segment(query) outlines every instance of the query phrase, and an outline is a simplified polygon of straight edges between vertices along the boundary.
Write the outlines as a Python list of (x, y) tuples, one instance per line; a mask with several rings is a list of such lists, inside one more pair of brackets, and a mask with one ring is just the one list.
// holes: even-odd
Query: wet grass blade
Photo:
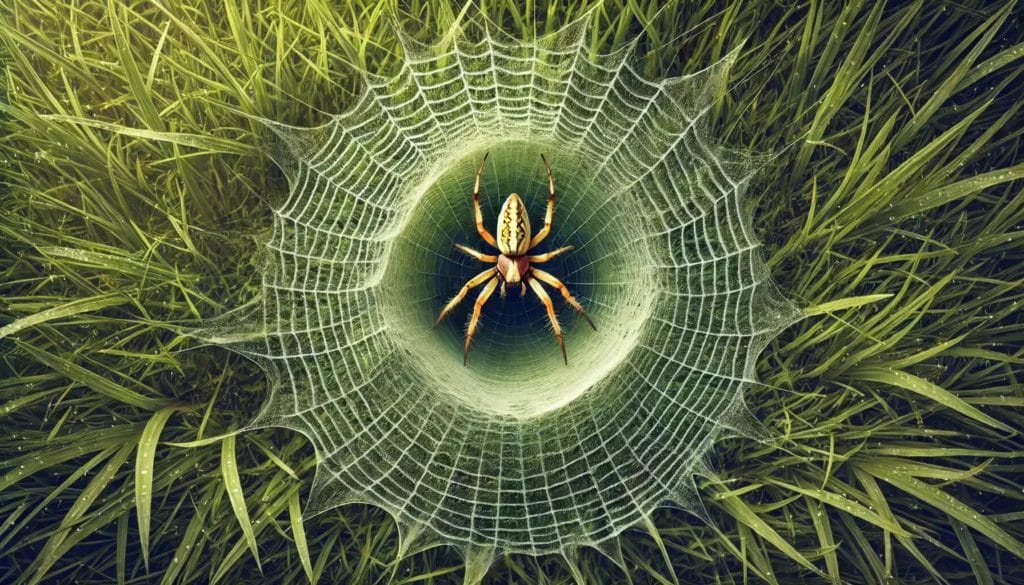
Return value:
[(122, 296), (117, 294), (108, 294), (90, 298), (78, 299), (15, 320), (0, 328), (0, 339), (14, 334), (42, 323), (90, 312), (98, 311), (106, 308), (123, 304), (128, 301)]
[(883, 518), (865, 506), (843, 495), (820, 489), (812, 489), (773, 479), (772, 483), (778, 486), (804, 495), (859, 518), (864, 521), (901, 536), (911, 536), (908, 532), (897, 523)]
[(977, 421), (1006, 432), (1015, 432), (1010, 426), (982, 412), (962, 399), (936, 384), (898, 369), (862, 368), (850, 373), (861, 379), (899, 387), (927, 398)]
[(135, 495), (140, 544), (144, 563), (148, 570), (149, 562), (150, 527), (153, 491), (153, 479), (155, 475), (155, 459), (157, 444), (161, 433), (169, 418), (178, 408), (168, 407), (155, 412), (146, 425), (140, 438), (136, 455), (135, 476)]
[(243, 487), (239, 475), (235, 449), (235, 434), (230, 434), (222, 441), (221, 458), (221, 471), (225, 488), (235, 516), (241, 528), (245, 540), (261, 572), (259, 553), (253, 529), (245, 501)]
[(856, 463), (858, 467), (935, 508), (947, 514), (954, 519), (984, 535), (1007, 551), (1024, 560), (1024, 544), (1015, 538), (986, 516), (939, 488), (915, 478), (915, 466), (909, 462), (898, 466), (870, 461)]
[(814, 572), (818, 572), (818, 568), (799, 552), (758, 514), (751, 509), (745, 502), (737, 496), (730, 496), (722, 499), (721, 504), (737, 521), (748, 527), (766, 541), (770, 543), (792, 560)]
[(105, 377), (73, 363), (66, 359), (37, 348), (32, 345), (17, 340), (18, 347), (37, 361), (66, 376), (70, 379), (116, 401), (135, 406), (143, 409), (155, 411), (166, 407), (169, 401), (165, 399), (148, 397), (114, 382)]
[(985, 558), (972, 535), (970, 530), (965, 524), (954, 518), (951, 518), (951, 524), (957, 537), (960, 542), (967, 560), (971, 567), (978, 585), (994, 585), (994, 580)]
[(315, 585), (316, 579), (314, 574), (308, 545), (300, 507), (299, 497), (299, 493), (296, 489), (289, 498), (289, 514), (291, 522), (292, 534), (298, 554), (304, 570), (309, 581)]
[(115, 478), (118, 471), (127, 460), (133, 449), (132, 444), (125, 444), (112, 455), (105, 466), (101, 468), (96, 475), (81, 492), (65, 516), (57, 530), (49, 539), (44, 546), (38, 560), (34, 575), (30, 582), (35, 583), (44, 582), (49, 571), (57, 561), (62, 552), (62, 545), (70, 532), (78, 526), (89, 509)]
[(830, 313), (837, 311), (850, 309), (859, 307), (891, 298), (893, 295), (890, 293), (867, 295), (836, 300), (823, 303), (805, 309), (804, 314), (807, 316), (811, 316)]

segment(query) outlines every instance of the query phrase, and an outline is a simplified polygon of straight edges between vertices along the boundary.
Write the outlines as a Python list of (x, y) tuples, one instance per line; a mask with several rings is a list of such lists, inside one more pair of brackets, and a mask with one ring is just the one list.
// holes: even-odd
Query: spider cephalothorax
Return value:
[(576, 301), (562, 282), (552, 275), (531, 265), (542, 263), (573, 248), (566, 246), (544, 254), (528, 255), (550, 232), (553, 217), (555, 194), (552, 172), (543, 153), (541, 157), (547, 171), (549, 186), (549, 196), (543, 227), (536, 235), (532, 234), (527, 210), (519, 195), (512, 192), (503, 204), (499, 213), (496, 239), (484, 226), (480, 203), (480, 182), (487, 153), (478, 167), (473, 195), (473, 201), (477, 231), (486, 243), (499, 250), (499, 255), (484, 254), (462, 245), (455, 245), (458, 249), (479, 260), (494, 265), (469, 280), (442, 310), (435, 324), (439, 324), (456, 305), (463, 300), (470, 289), (486, 283), (476, 300), (465, 338), (464, 365), (468, 359), (468, 351), (483, 306), (500, 283), (503, 297), (508, 284), (519, 285), (521, 295), (525, 296), (527, 284), (544, 305), (563, 355), (563, 360), (567, 365), (567, 357), (560, 326), (550, 298), (539, 282), (543, 282), (557, 289), (568, 303), (584, 317), (592, 328), (596, 328), (580, 304)]

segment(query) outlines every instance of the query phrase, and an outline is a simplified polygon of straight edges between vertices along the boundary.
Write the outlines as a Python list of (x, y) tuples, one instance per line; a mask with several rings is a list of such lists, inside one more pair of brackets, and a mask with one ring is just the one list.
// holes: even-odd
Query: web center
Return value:
[[(512, 192), (519, 193), (534, 234), (542, 228), (550, 189), (540, 152), (547, 154), (557, 190), (550, 234), (526, 255), (543, 255), (565, 247), (573, 248), (537, 263), (475, 257), (457, 245), (496, 258), (502, 255), (477, 232), (472, 192), (483, 149), (465, 155), (423, 190), (393, 248), (381, 290), (386, 316), (424, 378), (424, 384), (479, 411), (518, 418), (532, 418), (557, 409), (581, 396), (620, 364), (633, 347), (654, 301), (652, 265), (636, 230), (636, 210), (588, 179), (593, 162), (562, 154), (556, 146), (540, 146), (535, 142), (509, 142), (490, 146), (481, 184), (481, 210), (485, 228), (497, 238), (502, 205)], [(466, 336), (478, 298), (490, 286), (491, 292), (479, 311), (468, 354), (464, 353)], [(437, 328), (434, 322), (467, 282), (472, 286)], [(563, 295), (556, 283), (560, 282), (596, 325), (596, 332)], [(563, 337), (564, 359), (545, 304), (550, 301)], [(521, 267), (522, 283), (508, 277), (509, 270)]]

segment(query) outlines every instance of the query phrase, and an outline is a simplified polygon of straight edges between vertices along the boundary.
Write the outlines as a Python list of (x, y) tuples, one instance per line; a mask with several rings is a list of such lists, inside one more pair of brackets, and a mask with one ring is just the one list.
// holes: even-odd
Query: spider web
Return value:
[[(561, 553), (571, 557), (582, 544), (608, 551), (613, 536), (646, 520), (655, 507), (668, 502), (699, 513), (703, 509), (692, 480), (712, 442), (726, 433), (750, 434), (756, 425), (743, 404), (742, 391), (754, 382), (755, 356), (797, 313), (772, 285), (750, 225), (744, 192), (756, 166), (750, 159), (710, 143), (705, 123), (732, 60), (731, 56), (699, 74), (657, 81), (645, 80), (633, 64), (634, 43), (608, 54), (590, 55), (585, 40), (592, 11), (554, 33), (524, 44), (479, 21), (467, 21), (434, 45), (422, 45), (398, 31), (405, 55), (397, 71), (388, 75), (365, 74), (366, 90), (352, 107), (319, 128), (298, 128), (265, 121), (279, 140), (273, 156), (290, 181), (290, 193), (276, 211), (264, 271), (258, 343), (226, 343), (260, 362), (272, 378), (272, 394), (253, 426), (283, 425), (308, 435), (318, 453), (318, 467), (307, 512), (313, 514), (350, 502), (374, 503), (392, 513), (402, 530), (402, 554), (438, 543), (457, 545), (468, 560), (467, 579), (478, 578), (498, 553)], [(500, 201), (512, 190), (524, 195), (538, 229), (547, 188), (538, 153), (547, 152), (559, 191), (553, 230), (542, 249), (573, 244), (577, 249), (544, 267), (563, 280), (592, 315), (600, 330), (594, 334), (552, 293), (566, 331), (569, 365), (564, 366), (539, 303), (516, 293), (486, 305), (467, 368), (462, 366), (462, 326), (476, 294), (472, 292), (444, 328), (431, 328), (439, 309), (467, 279), (487, 267), (452, 250), (454, 241), (487, 251), (473, 228), (470, 198), (475, 165), (490, 150), (483, 191), (485, 219), (492, 230)]]

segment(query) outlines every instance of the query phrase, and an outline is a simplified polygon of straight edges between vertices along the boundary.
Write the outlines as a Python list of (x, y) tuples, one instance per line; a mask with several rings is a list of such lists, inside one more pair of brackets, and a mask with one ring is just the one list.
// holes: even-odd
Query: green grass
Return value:
[[(0, 126), (0, 582), (229, 582), (460, 583), (463, 563), (453, 550), (439, 547), (396, 562), (397, 533), (386, 513), (351, 505), (302, 522), (301, 509), (316, 464), (312, 447), (301, 435), (274, 429), (223, 437), (254, 415), (266, 392), (261, 372), (236, 356), (211, 347), (191, 350), (186, 328), (252, 300), (258, 292), (259, 241), (266, 236), (271, 204), (287, 187), (263, 151), (262, 130), (243, 113), (309, 126), (344, 108), (360, 90), (359, 70), (385, 70), (397, 57), (384, 6), (369, 2), (162, 2), (12, 0), (0, 7), (3, 71)], [(758, 177), (756, 221), (775, 278), (810, 314), (765, 350), (750, 402), (779, 439), (768, 444), (731, 438), (718, 444), (700, 488), (714, 522), (710, 526), (680, 511), (659, 510), (649, 533), (629, 532), (605, 552), (620, 557), (626, 573), (590, 549), (579, 560), (579, 574), (587, 583), (632, 582), (1012, 583), (1024, 581), (1024, 321), (1019, 310), (1024, 297), (1024, 91), (1024, 14), (1010, 3), (838, 3), (676, 2), (607, 0), (590, 36), (594, 51), (608, 50), (642, 32), (642, 65), (652, 77), (696, 71), (746, 42), (716, 111), (717, 135), (728, 145), (777, 156)], [(584, 4), (547, 12), (531, 3), (491, 2), (485, 11), (508, 29), (529, 38), (574, 17)], [(497, 583), (567, 583), (574, 577), (560, 558), (513, 556), (498, 561), (486, 580)], [(429, 0), (402, 4), (401, 20), (427, 37), (455, 19), (462, 7)]]

